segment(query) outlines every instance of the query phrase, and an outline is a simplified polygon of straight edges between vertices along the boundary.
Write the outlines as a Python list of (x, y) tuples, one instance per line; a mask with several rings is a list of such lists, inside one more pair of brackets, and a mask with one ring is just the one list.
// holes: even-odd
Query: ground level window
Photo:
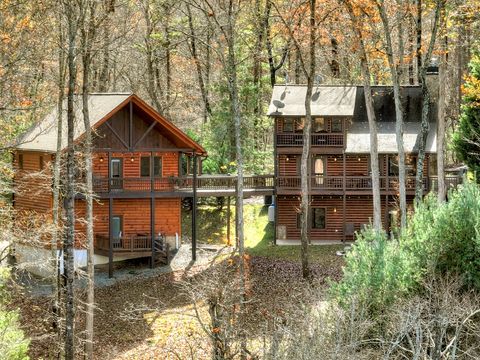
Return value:
[[(311, 217), (311, 228), (314, 229), (325, 229), (326, 227), (326, 212), (325, 208), (312, 208), (310, 209)], [(297, 228), (301, 228), (301, 214), (297, 212)]]
[(326, 215), (325, 208), (313, 208), (311, 209), (312, 213), (312, 228), (315, 229), (325, 229), (326, 225)]

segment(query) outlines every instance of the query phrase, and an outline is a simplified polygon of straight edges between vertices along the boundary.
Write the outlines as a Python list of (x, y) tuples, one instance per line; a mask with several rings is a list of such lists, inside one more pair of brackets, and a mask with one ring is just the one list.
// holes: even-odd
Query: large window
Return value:
[[(150, 172), (151, 168), (150, 161), (150, 157), (141, 157), (141, 161), (140, 168), (141, 177), (150, 177)], [(153, 176), (156, 177), (161, 177), (162, 175), (162, 158), (158, 156), (154, 156), (153, 159)]]
[[(325, 229), (326, 227), (326, 209), (321, 207), (311, 208), (310, 211), (311, 220), (310, 221), (310, 227), (313, 229)], [(297, 212), (297, 228), (301, 228), (301, 214)]]

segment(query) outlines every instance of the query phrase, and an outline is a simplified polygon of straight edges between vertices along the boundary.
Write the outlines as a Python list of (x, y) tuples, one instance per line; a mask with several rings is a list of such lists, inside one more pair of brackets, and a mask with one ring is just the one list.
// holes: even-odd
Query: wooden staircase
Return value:
[(170, 261), (170, 253), (169, 246), (166, 242), (164, 234), (159, 237), (155, 237), (153, 245), (153, 249), (152, 266), (154, 267), (158, 265), (168, 265)]

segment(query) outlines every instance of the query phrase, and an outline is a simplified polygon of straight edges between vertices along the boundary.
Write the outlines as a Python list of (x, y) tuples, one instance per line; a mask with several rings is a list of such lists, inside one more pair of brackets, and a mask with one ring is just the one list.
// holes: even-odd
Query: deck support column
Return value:
[(197, 157), (194, 151), (192, 156), (193, 162), (193, 179), (192, 188), (193, 192), (192, 203), (192, 256), (192, 261), (196, 261), (197, 234), (196, 224), (197, 206)]
[(109, 201), (109, 267), (108, 265), (109, 278), (113, 278), (113, 222), (112, 224), (113, 218), (113, 200), (110, 196)]
[(227, 243), (230, 247), (231, 243), (231, 225), (230, 227), (231, 219), (231, 201), (230, 196), (227, 196)]
[(342, 209), (343, 223), (343, 227), (342, 242), (344, 242), (345, 244), (346, 238), (346, 159), (345, 152), (343, 152), (343, 177), (342, 182), (343, 194)]
[(152, 194), (150, 201), (150, 214), (151, 234), (151, 249), (152, 253), (151, 258), (151, 267), (153, 270), (155, 263), (155, 198), (153, 195), (153, 191)]

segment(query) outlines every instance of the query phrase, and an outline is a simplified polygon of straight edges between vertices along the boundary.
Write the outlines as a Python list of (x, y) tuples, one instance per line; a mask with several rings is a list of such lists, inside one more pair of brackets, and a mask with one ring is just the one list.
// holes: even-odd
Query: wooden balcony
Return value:
[[(329, 193), (343, 192), (345, 186), (345, 192), (372, 192), (372, 181), (370, 176), (313, 176), (309, 178), (310, 186), (312, 192), (320, 192)], [(281, 176), (277, 178), (277, 190), (280, 192), (300, 191), (301, 185), (301, 176)], [(380, 190), (388, 192), (398, 192), (398, 177), (392, 177), (380, 176)], [(438, 187), (438, 178), (431, 176), (423, 178), (423, 189), (425, 192), (432, 191), (436, 191)], [(462, 178), (457, 176), (450, 176), (445, 178), (447, 189), (455, 187), (462, 182)], [(406, 178), (406, 187), (407, 191), (415, 191), (416, 178), (410, 176)]]
[[(157, 197), (162, 195), (185, 197), (192, 196), (193, 192), (193, 177), (187, 177), (149, 178), (93, 178), (93, 185), (94, 192), (101, 197), (108, 195), (128, 196), (129, 194), (133, 196), (146, 197), (153, 192)], [(225, 196), (234, 195), (236, 191), (237, 178), (233, 175), (203, 175), (196, 178), (197, 196)], [(274, 186), (274, 175), (244, 176), (244, 191), (248, 194), (268, 195), (273, 194)]]
[[(136, 235), (123, 236), (112, 239), (112, 253), (125, 259), (129, 258), (146, 257), (152, 256), (152, 236), (145, 234)], [(95, 236), (95, 254), (108, 256), (110, 251), (110, 241), (108, 236), (97, 234)], [(156, 236), (154, 240), (155, 246), (155, 253), (166, 258), (168, 264), (169, 255), (169, 248), (163, 237)]]
[[(311, 135), (311, 147), (344, 147), (344, 137), (343, 133), (317, 133)], [(280, 147), (290, 147), (303, 146), (303, 133), (276, 133), (276, 145)]]

